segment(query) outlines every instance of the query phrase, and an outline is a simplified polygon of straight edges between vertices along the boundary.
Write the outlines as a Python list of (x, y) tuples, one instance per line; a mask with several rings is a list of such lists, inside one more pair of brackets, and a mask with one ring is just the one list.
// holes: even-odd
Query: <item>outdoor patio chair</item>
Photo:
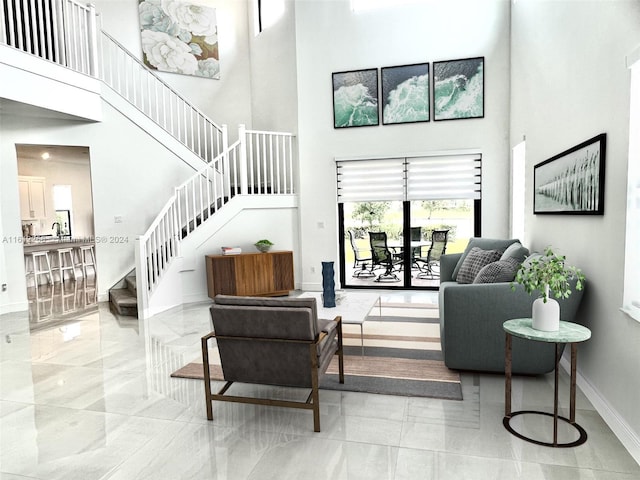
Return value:
[(386, 232), (369, 232), (371, 250), (373, 261), (373, 268), (379, 266), (385, 269), (384, 273), (380, 274), (375, 280), (375, 282), (399, 282), (400, 278), (393, 272), (400, 269), (402, 264), (402, 257), (401, 253), (392, 253), (387, 244), (387, 236)]
[[(410, 238), (411, 242), (420, 242), (422, 239), (422, 227), (411, 227), (410, 234)], [(422, 245), (417, 247), (412, 247), (411, 252), (412, 268), (418, 268), (416, 262), (416, 258), (420, 258), (422, 255)]]
[(348, 231), (351, 246), (354, 254), (354, 262), (353, 266), (354, 270), (353, 277), (362, 278), (376, 276), (373, 272), (372, 255), (370, 250), (361, 250), (356, 244), (355, 238), (352, 230)]
[(426, 257), (419, 257), (414, 260), (420, 271), (415, 278), (424, 279), (434, 279), (435, 277), (439, 277), (439, 264), (441, 256), (446, 253), (446, 249), (448, 238), (448, 234), (449, 230), (434, 230), (432, 233), (431, 243)]

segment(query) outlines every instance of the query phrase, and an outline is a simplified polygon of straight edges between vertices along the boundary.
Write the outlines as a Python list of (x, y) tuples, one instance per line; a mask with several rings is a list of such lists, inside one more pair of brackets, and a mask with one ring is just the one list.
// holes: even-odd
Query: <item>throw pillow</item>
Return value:
[(525, 247), (519, 242), (517, 242), (510, 245), (504, 252), (500, 260), (506, 260), (507, 258), (511, 258), (515, 259), (518, 263), (522, 263), (529, 255), (529, 250)]
[(531, 262), (534, 260), (540, 260), (543, 256), (541, 253), (533, 252), (521, 263), (526, 267), (530, 266)]
[(473, 283), (487, 283), (512, 282), (520, 265), (520, 262), (514, 258), (501, 259), (486, 265), (480, 270), (475, 278)]
[(502, 253), (496, 250), (483, 250), (478, 247), (473, 247), (466, 257), (458, 272), (457, 278), (457, 282), (461, 284), (468, 284), (472, 283), (481, 269), (488, 264), (499, 260), (502, 254)]
[(467, 246), (456, 265), (452, 274), (452, 279), (457, 281), (457, 275), (466, 257), (472, 248), (477, 247), (486, 250), (495, 250), (504, 251), (510, 245), (520, 240), (516, 239), (510, 239), (506, 240), (502, 239), (497, 239), (478, 237), (472, 237), (469, 241)]

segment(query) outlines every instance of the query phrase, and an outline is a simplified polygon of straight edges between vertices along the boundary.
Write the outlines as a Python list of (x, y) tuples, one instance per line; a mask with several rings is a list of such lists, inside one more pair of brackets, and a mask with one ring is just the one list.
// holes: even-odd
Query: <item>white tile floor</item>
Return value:
[[(30, 332), (28, 312), (0, 316), (0, 479), (84, 480), (273, 479), (399, 479), (556, 479), (640, 479), (640, 469), (582, 394), (578, 398), (577, 421), (588, 431), (588, 443), (574, 449), (553, 449), (524, 442), (510, 435), (501, 424), (504, 411), (504, 378), (498, 375), (462, 374), (464, 402), (331, 391), (321, 391), (321, 433), (313, 433), (311, 412), (240, 404), (214, 404), (214, 422), (206, 422), (201, 381), (170, 378), (169, 373), (199, 357), (199, 338), (209, 330), (208, 304), (185, 305), (145, 321), (115, 317), (104, 303), (97, 309), (68, 322)], [(552, 403), (552, 376), (533, 378), (517, 377), (514, 383), (514, 409), (547, 409)], [(532, 434), (545, 435), (551, 426), (536, 419), (520, 425)], [(430, 300), (422, 291), (414, 296), (403, 291), (388, 300), (423, 303)], [(568, 380), (563, 373), (562, 384), (566, 389)]]

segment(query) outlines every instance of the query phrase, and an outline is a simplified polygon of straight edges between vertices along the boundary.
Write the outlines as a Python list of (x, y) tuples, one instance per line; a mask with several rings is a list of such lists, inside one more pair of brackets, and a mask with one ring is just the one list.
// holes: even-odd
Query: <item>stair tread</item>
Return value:
[(126, 289), (112, 289), (110, 292), (111, 301), (120, 305), (125, 306), (137, 306), (137, 297), (130, 290)]

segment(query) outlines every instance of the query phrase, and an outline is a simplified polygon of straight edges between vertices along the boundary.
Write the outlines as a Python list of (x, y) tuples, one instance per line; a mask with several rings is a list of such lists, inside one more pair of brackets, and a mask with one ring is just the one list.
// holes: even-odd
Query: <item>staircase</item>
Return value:
[(294, 136), (290, 133), (246, 130), (243, 124), (239, 126), (237, 141), (229, 147), (226, 126), (219, 126), (174, 90), (108, 34), (97, 27), (96, 12), (92, 5), (85, 6), (74, 0), (40, 0), (32, 12), (25, 2), (6, 2), (0, 1), (0, 42), (4, 44), (98, 79), (188, 149), (188, 155), (194, 154), (195, 163), (187, 162), (195, 171), (192, 177), (180, 185), (145, 233), (136, 242), (134, 271), (123, 278), (108, 294), (114, 310), (120, 315), (137, 315), (144, 319), (153, 312), (153, 294), (167, 273), (174, 259), (180, 255), (180, 245), (237, 196), (294, 195)]
[(117, 314), (123, 316), (138, 316), (136, 282), (136, 276), (135, 271), (133, 271), (125, 277), (118, 287), (110, 288), (109, 295), (109, 300), (112, 311)]

